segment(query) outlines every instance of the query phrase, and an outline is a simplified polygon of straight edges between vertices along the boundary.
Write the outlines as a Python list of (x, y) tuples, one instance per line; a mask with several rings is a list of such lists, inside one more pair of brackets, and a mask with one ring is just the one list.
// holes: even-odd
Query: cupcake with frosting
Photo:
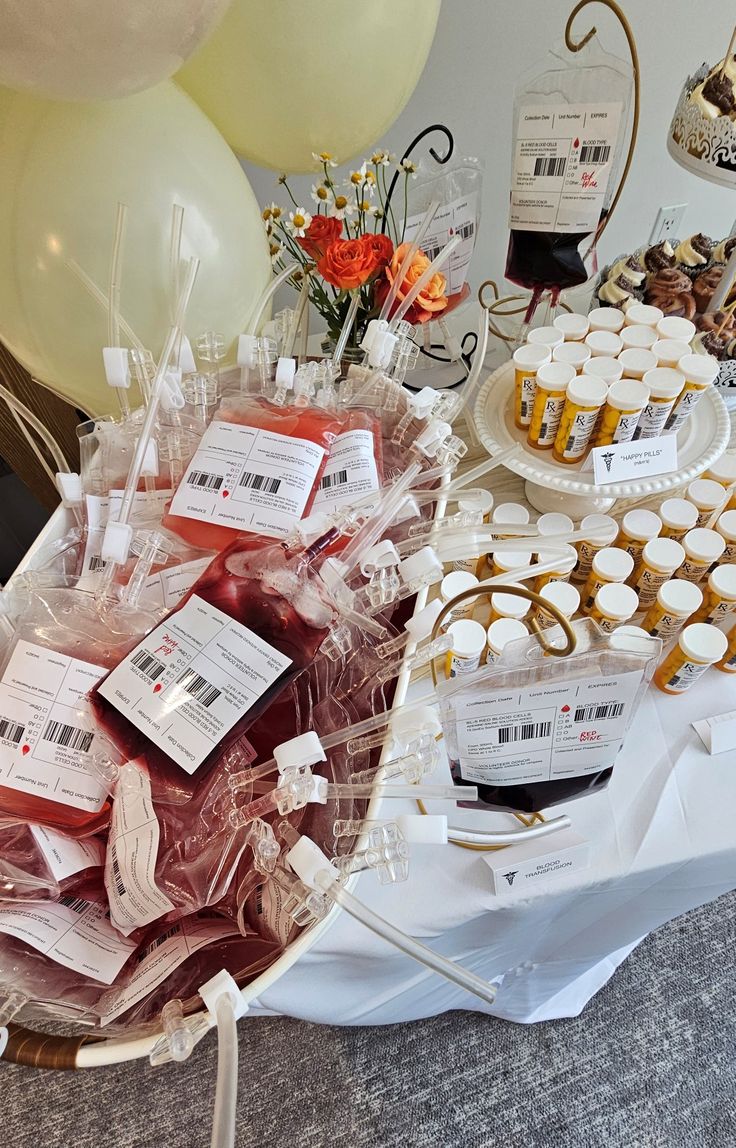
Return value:
[(698, 233), (677, 244), (674, 254), (677, 262), (686, 268), (691, 269), (703, 267), (709, 263), (714, 246), (713, 241), (702, 233)]

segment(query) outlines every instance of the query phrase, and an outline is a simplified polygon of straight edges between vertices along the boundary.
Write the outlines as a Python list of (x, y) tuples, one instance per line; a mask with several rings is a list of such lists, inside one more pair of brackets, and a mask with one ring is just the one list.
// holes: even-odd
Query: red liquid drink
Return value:
[(309, 514), (322, 478), (330, 449), (343, 425), (342, 416), (317, 407), (277, 406), (258, 396), (225, 398), (187, 468), (162, 523), (192, 545), (202, 549), (221, 550), (230, 544), (237, 533), (249, 532), (270, 538), (284, 538), (299, 519)]

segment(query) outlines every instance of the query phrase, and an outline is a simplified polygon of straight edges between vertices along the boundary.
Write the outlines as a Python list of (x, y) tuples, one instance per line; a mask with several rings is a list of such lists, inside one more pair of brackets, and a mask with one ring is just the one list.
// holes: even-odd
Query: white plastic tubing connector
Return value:
[(222, 970), (198, 989), (199, 994), (217, 1025), (218, 1037), (218, 1059), (216, 1093), (211, 1142), (211, 1148), (234, 1148), (237, 1103), (238, 1061), (237, 1020), (247, 1012), (248, 1007), (235, 981), (226, 970)]

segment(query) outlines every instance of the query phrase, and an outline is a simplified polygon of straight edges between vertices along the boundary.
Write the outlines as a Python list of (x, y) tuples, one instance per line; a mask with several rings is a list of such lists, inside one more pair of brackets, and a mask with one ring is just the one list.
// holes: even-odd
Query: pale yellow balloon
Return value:
[(239, 163), (218, 132), (186, 94), (170, 82), (126, 99), (94, 104), (55, 103), (0, 88), (0, 338), (34, 376), (90, 414), (116, 410), (116, 398), (105, 384), (101, 348), (108, 343), (107, 313), (92, 299), (68, 265), (73, 260), (107, 293), (117, 202), (128, 205), (120, 311), (144, 345), (157, 356), (167, 334), (172, 296), (169, 258), (172, 205), (184, 207), (182, 261), (195, 255), (202, 261), (185, 326), (191, 339), (209, 328), (223, 333), (229, 345), (244, 329), (271, 274), (267, 242), (258, 204)]
[(228, 0), (5, 0), (0, 5), (0, 84), (50, 98), (82, 100), (119, 97), (138, 92), (169, 78), (200, 45), (225, 11)]
[(191, 94), (238, 153), (261, 165), (292, 173), (315, 170), (312, 152), (328, 151), (345, 161), (378, 140), (406, 105), (423, 70), (433, 40), (441, 0), (366, 0), (362, 4), (343, 0), (235, 0), (215, 32), (175, 78)]

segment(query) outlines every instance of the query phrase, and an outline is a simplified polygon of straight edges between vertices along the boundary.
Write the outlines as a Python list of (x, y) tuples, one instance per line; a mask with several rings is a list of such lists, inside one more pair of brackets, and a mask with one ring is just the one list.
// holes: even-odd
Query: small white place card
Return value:
[(736, 748), (736, 711), (728, 711), (728, 712), (705, 719), (692, 722), (693, 726), (711, 755), (715, 755)]
[(675, 434), (659, 437), (593, 448), (583, 468), (585, 470), (593, 469), (596, 486), (640, 479), (669, 472), (677, 469), (677, 442)]

